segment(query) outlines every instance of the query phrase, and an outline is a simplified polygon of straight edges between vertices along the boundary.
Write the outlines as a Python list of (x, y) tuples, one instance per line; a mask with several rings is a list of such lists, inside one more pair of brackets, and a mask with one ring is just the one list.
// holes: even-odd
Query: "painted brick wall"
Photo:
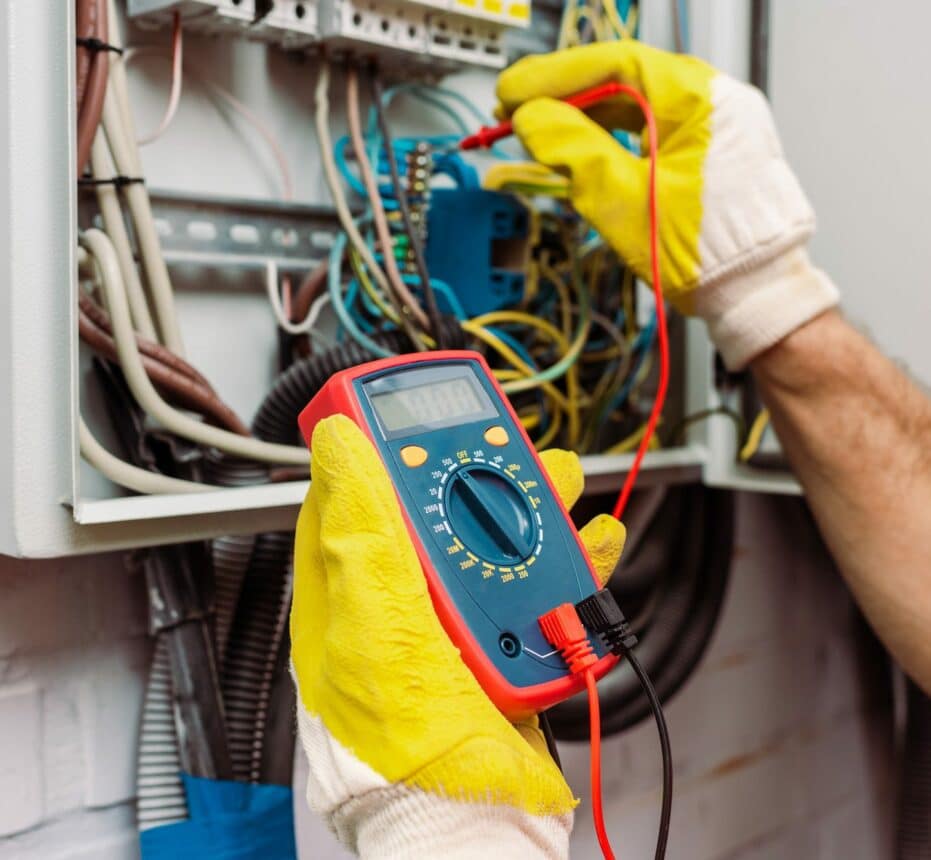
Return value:
[[(787, 857), (823, 860), (884, 860), (887, 856), (893, 776), (889, 706), (881, 684), (875, 683), (875, 659), (859, 619), (796, 500), (743, 496), (740, 500), (735, 568), (722, 623), (701, 669), (667, 709), (676, 754), (677, 794), (670, 857), (692, 860), (780, 860)], [(141, 582), (123, 570), (118, 555), (47, 563), (2, 560), (0, 574), (0, 860), (122, 860), (136, 856), (131, 804), (137, 724), (147, 655)], [(618, 848), (627, 857), (649, 857), (657, 821), (659, 761), (653, 725), (645, 724), (604, 744), (607, 817)], [(586, 800), (587, 746), (565, 745), (563, 754), (568, 780), (583, 797), (573, 841), (573, 858), (597, 857)], [(302, 816), (303, 858), (331, 860), (345, 856), (316, 822)]]

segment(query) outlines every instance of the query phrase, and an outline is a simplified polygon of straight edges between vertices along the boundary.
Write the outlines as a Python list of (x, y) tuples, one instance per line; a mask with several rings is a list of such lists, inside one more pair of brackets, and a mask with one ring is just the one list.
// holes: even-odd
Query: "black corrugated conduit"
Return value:
[[(632, 594), (624, 591), (632, 581), (643, 610), (630, 614), (640, 640), (636, 654), (652, 679), (661, 701), (667, 702), (687, 680), (704, 654), (718, 620), (729, 577), (733, 534), (734, 508), (732, 493), (694, 485), (671, 488), (631, 555), (623, 559), (621, 574), (608, 584), (622, 608), (630, 605)], [(649, 705), (630, 666), (622, 661), (615, 670), (598, 683), (602, 707), (602, 730), (605, 735), (623, 732), (650, 715)], [(588, 711), (585, 696), (573, 698), (548, 712), (553, 731), (559, 740), (588, 740)], [(653, 569), (651, 574), (640, 570), (628, 580), (623, 570), (639, 567), (641, 557)]]

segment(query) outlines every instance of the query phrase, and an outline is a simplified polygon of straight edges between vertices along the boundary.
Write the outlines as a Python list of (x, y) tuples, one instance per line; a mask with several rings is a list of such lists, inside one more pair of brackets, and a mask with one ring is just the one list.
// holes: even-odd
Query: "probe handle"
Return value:
[[(477, 132), (462, 139), (459, 144), (459, 149), (466, 150), (491, 147), (496, 142), (513, 134), (513, 124), (511, 120), (506, 120), (494, 126), (482, 126)], [(574, 94), (564, 99), (566, 103), (583, 110), (603, 100), (624, 92), (622, 85), (615, 82), (609, 82)]]

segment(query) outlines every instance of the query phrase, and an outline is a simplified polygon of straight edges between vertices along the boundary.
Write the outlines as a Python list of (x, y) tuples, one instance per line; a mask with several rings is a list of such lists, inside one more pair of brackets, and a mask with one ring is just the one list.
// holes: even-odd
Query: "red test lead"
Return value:
[[(513, 134), (513, 125), (510, 120), (506, 120), (494, 126), (483, 126), (477, 132), (462, 139), (459, 144), (459, 149), (466, 150), (491, 147), (496, 142)], [(626, 93), (627, 89), (624, 85), (618, 83), (610, 82), (577, 93), (564, 99), (566, 103), (583, 110), (607, 98)]]

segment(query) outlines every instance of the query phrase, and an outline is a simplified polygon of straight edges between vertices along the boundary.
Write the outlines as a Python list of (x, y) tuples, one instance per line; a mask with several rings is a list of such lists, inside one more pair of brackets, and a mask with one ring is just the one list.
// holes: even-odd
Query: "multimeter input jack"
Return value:
[(522, 648), (520, 641), (512, 633), (506, 632), (499, 637), (499, 647), (505, 656), (513, 658), (518, 656), (521, 652)]

